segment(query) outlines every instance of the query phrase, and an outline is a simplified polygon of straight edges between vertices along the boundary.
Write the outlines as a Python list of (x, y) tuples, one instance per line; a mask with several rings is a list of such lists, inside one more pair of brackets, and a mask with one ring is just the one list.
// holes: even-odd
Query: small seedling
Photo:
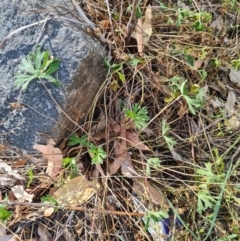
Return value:
[(235, 70), (239, 70), (240, 68), (240, 59), (235, 60), (231, 61), (231, 65)]
[(90, 144), (88, 151), (92, 159), (92, 164), (101, 164), (103, 163), (103, 159), (107, 157), (107, 155), (105, 151), (104, 151), (102, 147), (98, 147), (92, 144)]
[(168, 135), (168, 133), (170, 129), (169, 123), (168, 125), (165, 119), (162, 119), (162, 134), (165, 141), (169, 149), (171, 150), (176, 143), (176, 142), (173, 138)]
[(8, 206), (4, 205), (0, 205), (0, 221), (3, 223), (5, 223), (7, 220), (12, 214), (12, 212), (7, 210), (6, 207)]
[[(88, 141), (87, 136), (86, 134), (85, 134), (80, 137), (76, 134), (74, 134), (69, 137), (70, 141), (68, 142), (68, 146), (72, 146), (76, 145), (81, 144), (82, 146), (87, 148), (88, 152), (92, 159), (92, 164), (101, 164), (103, 163), (103, 159), (106, 158), (107, 154), (106, 153), (103, 149), (102, 147), (98, 147)], [(66, 159), (65, 162), (66, 166), (70, 164), (72, 160), (68, 159)]]
[(210, 208), (214, 207), (217, 201), (217, 198), (212, 196), (206, 184), (199, 185), (200, 189), (197, 194), (198, 199), (197, 206), (197, 212), (200, 214), (207, 209)]
[(79, 145), (79, 144), (83, 146), (83, 147), (87, 147), (88, 145), (87, 135), (85, 134), (84, 134), (80, 137), (76, 134), (74, 134), (70, 136), (69, 139), (68, 144), (66, 145), (71, 146)]
[(148, 113), (146, 108), (144, 107), (141, 108), (138, 104), (135, 103), (132, 107), (131, 111), (130, 109), (128, 109), (124, 108), (124, 111), (125, 117), (129, 118), (133, 120), (136, 127), (136, 128), (140, 130), (141, 129), (145, 127), (146, 127), (147, 123), (149, 119)]
[(29, 180), (27, 184), (27, 187), (28, 189), (31, 184), (34, 178), (34, 176), (32, 168), (30, 168), (27, 173)]
[(62, 162), (63, 167), (67, 167), (70, 170), (69, 177), (71, 179), (78, 176), (78, 169), (77, 167), (75, 158), (70, 158), (68, 157), (63, 159), (63, 164)]
[(28, 54), (26, 58), (23, 58), (21, 63), (19, 67), (19, 70), (23, 72), (23, 73), (16, 75), (16, 80), (14, 83), (17, 87), (18, 88), (22, 88), (20, 89), (25, 90), (30, 82), (35, 79), (41, 79), (39, 80), (46, 79), (53, 83), (58, 87), (60, 86), (60, 82), (58, 80), (51, 76), (54, 73), (59, 69), (60, 61), (52, 56), (50, 56), (50, 52), (49, 51), (45, 51), (41, 52), (41, 48), (42, 47), (38, 46), (35, 51), (34, 53)]
[(151, 172), (150, 169), (150, 167), (154, 167), (152, 168), (157, 169), (160, 167), (160, 162), (161, 162), (159, 158), (149, 158), (148, 160), (147, 158), (146, 172), (149, 176)]
[(52, 197), (52, 196), (48, 194), (42, 197), (41, 198), (41, 202), (44, 203), (52, 204), (57, 206), (58, 204), (57, 200)]
[[(186, 85), (187, 81), (188, 80), (185, 80), (181, 77), (177, 77), (175, 76), (169, 80), (172, 85), (171, 89), (173, 94), (170, 95), (173, 96), (182, 96), (186, 101), (188, 105), (189, 110), (192, 114), (196, 114), (196, 111), (202, 107), (204, 102), (204, 98), (203, 98), (205, 94), (205, 90), (203, 88), (199, 88), (198, 92), (192, 95), (191, 94)], [(165, 102), (170, 102), (168, 97), (166, 100), (165, 98)], [(171, 98), (171, 101), (175, 99)]]
[[(217, 182), (218, 183), (222, 183), (225, 177), (225, 173), (221, 173), (217, 174), (212, 171), (212, 163), (208, 163), (210, 162), (206, 163), (203, 164), (205, 164), (205, 168), (200, 168), (196, 169), (196, 173), (200, 175), (202, 181), (203, 181), (208, 185), (209, 185), (213, 184)], [(220, 166), (219, 168), (221, 168)]]
[(108, 69), (109, 73), (113, 74), (117, 74), (120, 80), (124, 83), (126, 79), (124, 74), (122, 73), (123, 69), (123, 66), (124, 62), (123, 62), (119, 64), (115, 64), (117, 63), (111, 64), (110, 62), (106, 57), (104, 60), (104, 66)]

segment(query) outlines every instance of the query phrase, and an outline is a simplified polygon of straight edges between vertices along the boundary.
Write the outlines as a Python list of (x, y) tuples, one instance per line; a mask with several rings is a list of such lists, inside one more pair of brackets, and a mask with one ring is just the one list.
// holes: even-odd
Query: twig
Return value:
[(72, 0), (72, 2), (76, 8), (82, 18), (85, 22), (89, 24), (89, 26), (93, 29), (95, 29), (95, 24), (90, 20), (88, 18), (83, 11), (79, 5), (75, 0)]
[(125, 44), (128, 45), (133, 31), (135, 26), (136, 12), (136, 10), (140, 0), (133, 0), (131, 15), (126, 28), (127, 32), (127, 36), (125, 40)]
[(8, 39), (14, 35), (15, 34), (21, 31), (30, 27), (35, 26), (39, 24), (44, 23), (45, 25), (46, 21), (49, 21), (49, 16), (46, 16), (48, 17), (43, 20), (27, 25), (21, 27), (13, 31), (8, 35), (4, 38), (4, 39), (0, 44), (0, 48), (2, 48), (7, 39)]
[(108, 0), (105, 0), (107, 7), (109, 17), (109, 21), (111, 26), (111, 30), (114, 37), (115, 34), (114, 33), (112, 20), (111, 13)]
[(0, 201), (0, 204), (5, 205), (11, 205), (16, 206), (16, 205), (37, 207), (41, 208), (42, 207), (47, 207), (45, 208), (51, 207), (64, 209), (69, 210), (74, 210), (88, 212), (93, 212), (107, 214), (123, 216), (143, 216), (147, 214), (140, 212), (141, 213), (135, 212), (130, 212), (116, 211), (100, 209), (92, 209), (84, 207), (66, 206), (59, 206), (51, 204), (39, 203), (18, 202), (12, 202)]
[(34, 48), (35, 51), (36, 49), (36, 48), (38, 45), (43, 35), (45, 27), (46, 27), (48, 21), (52, 19), (51, 18), (54, 16), (48, 15), (45, 19), (45, 21), (43, 25), (39, 36)]

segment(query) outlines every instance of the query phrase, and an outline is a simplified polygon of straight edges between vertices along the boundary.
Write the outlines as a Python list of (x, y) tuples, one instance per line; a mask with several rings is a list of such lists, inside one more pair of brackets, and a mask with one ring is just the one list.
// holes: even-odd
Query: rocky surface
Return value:
[[(0, 74), (1, 78), (0, 91), (0, 139), (4, 144), (24, 150), (31, 151), (34, 143), (45, 143), (47, 138), (52, 138), (57, 141), (65, 137), (77, 126), (63, 113), (61, 109), (76, 123), (81, 123), (86, 116), (99, 89), (105, 79), (105, 72), (102, 65), (105, 53), (104, 48), (97, 39), (90, 37), (80, 25), (63, 20), (59, 17), (50, 20), (46, 25), (43, 32), (42, 31), (43, 24), (37, 24), (37, 25), (18, 32), (7, 39), (0, 49)], [(15, 1), (2, 0), (0, 3), (0, 42), (15, 29), (43, 20), (51, 13), (59, 15), (64, 14), (64, 17), (75, 20), (73, 16), (67, 12), (75, 10), (70, 0), (52, 0), (48, 1), (26, 0), (13, 0)], [(57, 88), (50, 82), (44, 81), (49, 92), (45, 88), (40, 82), (35, 80), (30, 83), (26, 91), (21, 91), (14, 86), (15, 76), (18, 72), (18, 67), (22, 58), (31, 53), (37, 42), (42, 32), (43, 34), (39, 42), (43, 50), (49, 50), (53, 56), (61, 60), (60, 68), (55, 76), (61, 81), (61, 87)]]

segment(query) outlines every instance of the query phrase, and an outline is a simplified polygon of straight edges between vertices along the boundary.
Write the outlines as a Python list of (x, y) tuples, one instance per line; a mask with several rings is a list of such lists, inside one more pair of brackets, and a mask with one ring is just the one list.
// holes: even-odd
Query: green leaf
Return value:
[(166, 135), (162, 136), (164, 137), (164, 139), (166, 142), (169, 149), (172, 149), (175, 144), (177, 143), (173, 138)]
[(216, 199), (213, 197), (211, 195), (208, 189), (204, 189), (206, 190), (200, 190), (197, 195), (198, 196), (197, 211), (200, 214), (202, 214), (202, 212), (209, 208), (212, 208), (216, 202)]
[(56, 87), (60, 87), (60, 82), (56, 79), (53, 77), (49, 75), (44, 74), (43, 73), (42, 78), (46, 79), (55, 84)]
[(47, 69), (49, 64), (48, 65), (49, 62), (50, 54), (49, 50), (43, 52), (43, 57), (42, 61), (41, 70), (44, 71)]
[(194, 66), (194, 58), (192, 56), (185, 54), (185, 58), (187, 61), (189, 65)]
[(103, 159), (107, 157), (107, 155), (105, 151), (104, 151), (102, 147), (96, 147), (95, 145), (91, 144), (88, 150), (89, 153), (92, 159), (92, 164), (101, 164), (103, 163)]
[(31, 184), (34, 178), (34, 176), (32, 168), (30, 168), (27, 173), (28, 175), (29, 180), (27, 184), (27, 187), (28, 189)]
[(19, 66), (19, 70), (25, 72), (16, 76), (16, 80), (14, 83), (17, 87), (18, 88), (22, 88), (20, 89), (25, 90), (30, 82), (35, 79), (45, 79), (53, 83), (57, 86), (59, 87), (61, 83), (50, 75), (54, 73), (59, 69), (60, 61), (51, 56), (49, 56), (49, 51), (45, 51), (41, 52), (41, 48), (42, 47), (38, 46), (35, 51), (34, 53), (28, 54), (26, 58), (23, 58)]
[(34, 65), (33, 67), (32, 61), (30, 56), (25, 57), (27, 58), (23, 58), (19, 66), (19, 70), (24, 71), (28, 73), (34, 74), (35, 72)]
[(49, 66), (49, 67), (45, 73), (48, 75), (50, 75), (56, 72), (59, 68), (60, 64), (60, 60), (56, 59), (54, 60), (53, 60)]
[(71, 163), (74, 158), (72, 158), (66, 157), (68, 158), (64, 158), (62, 163), (63, 167), (66, 167)]
[(70, 172), (69, 175), (70, 179), (71, 179), (78, 176), (78, 169), (77, 167), (75, 158), (67, 158), (69, 157), (63, 159), (63, 166), (68, 168), (69, 170), (70, 168)]
[(133, 119), (135, 125), (137, 129), (141, 129), (145, 127), (146, 127), (147, 123), (149, 119), (148, 113), (146, 108), (144, 107), (141, 108), (138, 104), (135, 103), (132, 107), (132, 110), (124, 108), (125, 117), (127, 117), (131, 119)]
[(202, 81), (206, 79), (207, 75), (207, 72), (203, 69), (198, 71), (201, 77), (201, 79)]
[(41, 51), (41, 47), (39, 46), (37, 46), (34, 54), (32, 54), (33, 61), (35, 64), (35, 68), (36, 70), (40, 70), (41, 69), (41, 65), (42, 59), (44, 55), (44, 51), (42, 54)]
[(0, 219), (3, 223), (4, 222), (12, 215), (12, 212), (7, 210), (6, 207), (6, 205), (1, 205), (0, 208)]
[(42, 197), (41, 198), (41, 202), (44, 203), (49, 203), (54, 205), (58, 205), (58, 204), (57, 200), (52, 197), (52, 196), (48, 194)]
[(167, 124), (166, 119), (162, 119), (162, 133), (163, 135), (168, 134), (166, 133), (170, 130), (170, 126), (171, 125)]
[(203, 31), (204, 27), (204, 26), (202, 22), (198, 20), (199, 21), (196, 21), (194, 22), (192, 27), (193, 27), (195, 31)]
[(66, 144), (69, 146), (73, 146), (81, 144), (82, 146), (86, 147), (88, 146), (88, 142), (87, 138), (88, 138), (86, 134), (84, 134), (80, 137), (76, 134), (74, 134), (69, 137), (69, 142)]
[(142, 17), (142, 14), (140, 6), (137, 6), (136, 11), (136, 18), (139, 19)]
[(36, 78), (35, 76), (24, 75), (23, 73), (23, 75), (19, 75), (16, 77), (16, 81), (14, 83), (18, 88), (22, 86), (22, 90), (25, 90), (30, 82), (32, 80)]
[(166, 142), (169, 149), (172, 149), (175, 144), (177, 143), (173, 138), (168, 135), (167, 134), (170, 129), (170, 127), (168, 123), (167, 125), (166, 119), (162, 119), (162, 131), (163, 137), (165, 141)]
[(125, 80), (125, 75), (120, 72), (117, 72), (118, 75), (121, 81), (124, 83), (126, 79)]
[(149, 158), (148, 160), (147, 158), (146, 172), (149, 176), (150, 174), (150, 167), (154, 167), (152, 168), (157, 169), (160, 167), (160, 162), (161, 162), (159, 158)]
[(209, 163), (205, 163), (205, 167), (207, 168), (203, 169), (205, 168), (198, 168), (196, 171), (196, 173), (200, 175), (202, 179), (206, 181), (209, 184), (217, 182), (222, 182), (225, 176), (225, 173), (215, 174), (212, 170), (212, 164), (208, 162)]

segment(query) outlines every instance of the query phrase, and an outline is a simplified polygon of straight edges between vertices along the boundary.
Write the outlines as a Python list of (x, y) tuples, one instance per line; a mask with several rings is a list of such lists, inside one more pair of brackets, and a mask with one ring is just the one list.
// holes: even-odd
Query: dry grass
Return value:
[[(240, 127), (230, 128), (229, 123), (232, 114), (224, 113), (230, 90), (234, 92), (236, 99), (234, 106), (235, 114), (239, 119), (240, 87), (231, 81), (228, 74), (233, 62), (239, 59), (239, 26), (240, 22), (239, 3), (232, 1), (185, 1), (181, 8), (173, 1), (157, 1), (152, 1), (152, 22), (153, 32), (141, 55), (138, 52), (136, 38), (128, 38), (127, 29), (132, 10), (127, 11), (132, 1), (96, 1), (90, 0), (81, 2), (80, 7), (96, 26), (95, 33), (100, 35), (111, 56), (110, 65), (117, 64), (122, 67), (117, 72), (110, 68), (105, 82), (84, 125), (85, 130), (97, 146), (102, 146), (107, 153), (107, 157), (102, 165), (102, 173), (98, 174), (101, 186), (97, 194), (86, 203), (83, 208), (75, 207), (58, 209), (53, 215), (47, 218), (42, 213), (39, 207), (21, 205), (8, 207), (21, 217), (7, 221), (6, 226), (24, 240), (39, 236), (37, 229), (39, 221), (45, 225), (55, 240), (152, 240), (151, 236), (144, 228), (144, 224), (141, 220), (144, 211), (137, 211), (133, 201), (135, 194), (133, 188), (134, 178), (142, 178), (156, 188), (166, 199), (170, 208), (170, 216), (177, 216), (182, 221), (182, 229), (173, 228), (175, 232), (171, 240), (238, 240), (240, 226), (239, 215), (239, 145)], [(110, 166), (116, 158), (115, 141), (122, 139), (114, 129), (114, 124), (124, 127), (128, 131), (136, 134), (151, 151), (145, 151), (130, 145), (127, 150), (130, 154), (135, 171), (131, 178), (127, 177), (119, 171), (112, 176), (108, 175)], [(171, 81), (175, 76), (186, 80), (185, 94), (194, 100), (195, 93), (202, 88), (205, 90), (203, 107), (196, 109), (195, 114), (191, 113), (186, 99), (175, 89)], [(137, 130), (129, 119), (124, 114), (123, 107), (131, 110), (135, 103), (142, 107), (146, 107), (150, 118), (147, 129)], [(91, 179), (97, 169), (91, 164), (91, 159), (85, 148), (61, 148), (66, 156), (77, 157), (78, 164), (84, 167), (84, 175)], [(45, 186), (42, 190), (39, 186), (43, 181), (42, 167), (33, 167), (35, 177), (32, 186), (38, 187), (35, 202), (39, 202), (40, 197), (48, 193), (50, 189)], [(212, 198), (219, 198), (217, 202), (199, 213), (199, 194), (205, 189)], [(138, 198), (149, 211), (166, 210), (146, 196), (139, 195)], [(162, 161), (158, 168), (152, 168), (149, 176), (146, 172), (148, 158), (158, 158)], [(162, 125), (163, 118), (170, 127), (165, 135), (172, 139), (177, 143), (169, 147), (164, 136)], [(141, 1), (140, 9), (143, 15), (147, 7), (147, 1)], [(217, 99), (224, 104), (215, 108), (212, 101)], [(211, 171), (204, 175), (207, 162), (211, 167)], [(67, 170), (63, 170), (61, 178), (69, 176)], [(34, 215), (34, 220), (26, 216), (38, 211), (38, 215)], [(125, 81), (121, 80), (118, 72), (125, 77)], [(77, 133), (80, 137), (83, 134), (80, 129)], [(60, 178), (54, 183), (59, 186)], [(132, 18), (134, 23), (136, 28), (136, 19)], [(2, 192), (8, 193), (8, 189)]]

